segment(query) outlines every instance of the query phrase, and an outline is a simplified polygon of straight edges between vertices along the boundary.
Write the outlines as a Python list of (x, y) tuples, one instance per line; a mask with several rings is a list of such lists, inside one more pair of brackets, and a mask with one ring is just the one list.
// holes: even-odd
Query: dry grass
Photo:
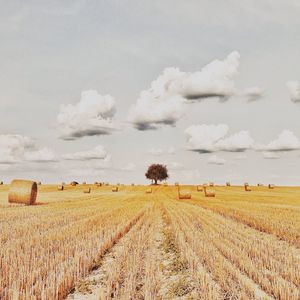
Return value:
[[(224, 187), (214, 186), (215, 196), (214, 200), (206, 198), (204, 193), (196, 193), (196, 187), (182, 187), (194, 190), (192, 199), (178, 201), (178, 186), (152, 186), (153, 196), (146, 196), (147, 186), (123, 186), (121, 193), (111, 193), (112, 187), (107, 185), (98, 189), (87, 183), (84, 188), (94, 187), (92, 194), (82, 194), (83, 186), (65, 186), (64, 192), (57, 191), (57, 185), (40, 185), (37, 202), (45, 205), (21, 206), (7, 203), (9, 185), (0, 186), (0, 300), (21, 299), (63, 299), (72, 291), (90, 296), (94, 299), (261, 299), (284, 299), (299, 300), (300, 293), (300, 188), (277, 187), (273, 190), (266, 187), (251, 187), (252, 193), (245, 193), (241, 186)], [(101, 280), (89, 277), (95, 270), (100, 272)]]

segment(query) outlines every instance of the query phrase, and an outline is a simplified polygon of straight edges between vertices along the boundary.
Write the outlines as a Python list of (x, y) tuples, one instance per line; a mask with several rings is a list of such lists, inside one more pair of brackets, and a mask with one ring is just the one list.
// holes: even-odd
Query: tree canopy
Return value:
[(166, 165), (158, 164), (153, 164), (149, 166), (147, 171), (145, 174), (146, 178), (151, 180), (154, 181), (154, 184), (157, 185), (157, 182), (160, 181), (167, 179), (169, 177), (168, 172)]

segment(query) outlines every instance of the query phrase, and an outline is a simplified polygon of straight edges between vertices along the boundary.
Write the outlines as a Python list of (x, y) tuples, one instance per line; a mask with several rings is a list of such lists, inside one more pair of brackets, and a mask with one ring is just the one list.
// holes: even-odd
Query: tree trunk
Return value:
[(157, 185), (157, 179), (153, 179), (155, 180), (155, 185)]

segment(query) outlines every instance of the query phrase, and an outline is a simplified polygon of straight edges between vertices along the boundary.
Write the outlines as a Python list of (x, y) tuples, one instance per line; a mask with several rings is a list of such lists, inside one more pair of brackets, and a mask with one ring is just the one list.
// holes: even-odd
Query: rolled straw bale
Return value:
[(118, 192), (118, 187), (117, 186), (112, 188), (112, 192)]
[(56, 188), (60, 191), (63, 191), (64, 189), (64, 185), (60, 185)]
[(270, 189), (274, 189), (275, 185), (274, 187), (274, 184), (269, 184), (268, 187)]
[(16, 179), (11, 182), (8, 197), (8, 201), (11, 203), (21, 203), (29, 205), (33, 205), (35, 203), (37, 195), (37, 186), (36, 182), (28, 180), (20, 180)]
[(197, 187), (197, 191), (200, 192), (204, 191), (203, 190), (203, 187), (199, 185)]
[(215, 197), (215, 192), (212, 190), (207, 189), (207, 186), (205, 186), (203, 187), (204, 191), (205, 197)]
[(147, 195), (148, 194), (151, 194), (152, 192), (152, 188), (150, 188), (146, 190)]
[(191, 199), (192, 197), (190, 190), (180, 190), (179, 189), (178, 194), (179, 199)]
[(210, 187), (213, 187), (214, 185), (213, 181), (212, 183), (211, 181), (209, 184)]
[(3, 181), (0, 181), (0, 185), (3, 185)]
[(249, 184), (250, 183), (246, 182), (245, 181), (244, 186), (249, 186)]
[(90, 187), (85, 189), (84, 188), (83, 193), (90, 193), (91, 192), (91, 188)]
[(249, 185), (245, 184), (244, 187), (245, 191), (251, 191), (251, 187), (250, 189)]
[(94, 182), (95, 185), (99, 185), (98, 184), (97, 180), (96, 182)]
[(229, 186), (227, 187), (231, 186), (230, 182), (226, 182), (226, 186)]
[(75, 186), (79, 184), (77, 183), (79, 182), (73, 181), (69, 184), (72, 186)]

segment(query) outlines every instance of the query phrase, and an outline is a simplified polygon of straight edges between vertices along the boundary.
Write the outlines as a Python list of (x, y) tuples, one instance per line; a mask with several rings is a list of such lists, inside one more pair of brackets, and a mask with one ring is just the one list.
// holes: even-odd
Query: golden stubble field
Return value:
[[(245, 192), (243, 187), (214, 187), (216, 198), (205, 198), (203, 192), (198, 192), (195, 186), (184, 187), (192, 191), (192, 200), (178, 200), (176, 186), (160, 186), (152, 188), (152, 193), (146, 194), (147, 186), (119, 186), (119, 192), (112, 193), (111, 186), (97, 187), (93, 185), (66, 186), (65, 191), (57, 191), (57, 185), (39, 185), (37, 205), (29, 206), (7, 204), (8, 185), (0, 186), (0, 299), (189, 299), (300, 299), (300, 187), (276, 187), (272, 191), (266, 187), (251, 187), (252, 192)], [(91, 194), (84, 194), (82, 189), (91, 186)]]

